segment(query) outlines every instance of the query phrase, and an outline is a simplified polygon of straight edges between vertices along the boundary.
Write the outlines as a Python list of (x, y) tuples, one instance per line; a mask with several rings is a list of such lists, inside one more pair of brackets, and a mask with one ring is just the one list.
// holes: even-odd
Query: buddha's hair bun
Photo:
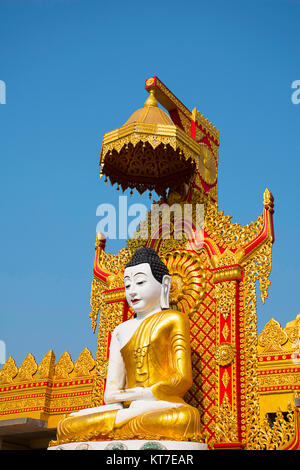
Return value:
[(139, 249), (134, 253), (130, 262), (126, 264), (125, 268), (135, 266), (144, 263), (149, 263), (153, 276), (158, 282), (162, 283), (164, 275), (170, 275), (167, 267), (162, 261), (154, 249), (145, 247)]

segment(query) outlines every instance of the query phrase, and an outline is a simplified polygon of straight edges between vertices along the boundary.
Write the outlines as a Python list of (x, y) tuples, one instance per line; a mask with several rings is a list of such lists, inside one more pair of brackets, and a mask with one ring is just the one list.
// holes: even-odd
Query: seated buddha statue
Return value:
[(171, 280), (168, 270), (155, 251), (149, 248), (141, 248), (135, 252), (131, 260), (126, 266), (124, 272), (124, 283), (127, 302), (135, 314), (133, 318), (118, 325), (113, 331), (110, 345), (108, 369), (104, 399), (105, 405), (73, 413), (59, 422), (57, 432), (57, 441), (52, 441), (50, 445), (55, 445), (72, 442), (141, 439), (157, 439), (181, 441), (201, 441), (200, 417), (197, 409), (185, 403), (183, 397), (192, 385), (192, 378), (189, 319), (185, 313), (169, 309), (169, 295)]

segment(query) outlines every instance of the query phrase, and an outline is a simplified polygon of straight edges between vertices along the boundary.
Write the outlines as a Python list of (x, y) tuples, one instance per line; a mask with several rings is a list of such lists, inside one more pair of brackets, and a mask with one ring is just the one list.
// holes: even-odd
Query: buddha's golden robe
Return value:
[(190, 327), (188, 318), (184, 313), (171, 310), (165, 310), (145, 318), (134, 333), (128, 342), (121, 350), (126, 370), (126, 389), (137, 387), (150, 387), (156, 400), (168, 402), (163, 409), (153, 409), (118, 423), (114, 421), (118, 410), (113, 410), (80, 416), (71, 416), (64, 419), (58, 424), (57, 441), (52, 441), (51, 446), (63, 443), (94, 440), (137, 439), (156, 439), (194, 441), (201, 441), (200, 426), (200, 418), (198, 410), (185, 403), (183, 397), (192, 385), (191, 353), (190, 348)]

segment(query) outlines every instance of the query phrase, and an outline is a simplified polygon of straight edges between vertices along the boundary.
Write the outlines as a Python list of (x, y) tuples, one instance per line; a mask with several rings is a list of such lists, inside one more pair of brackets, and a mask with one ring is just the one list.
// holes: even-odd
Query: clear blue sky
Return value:
[[(0, 80), (5, 81), (7, 89), (6, 105), (0, 105), (1, 205), (0, 260), (0, 339), (6, 342), (7, 356), (12, 355), (19, 366), (30, 351), (39, 363), (49, 349), (54, 349), (57, 358), (66, 350), (76, 359), (86, 345), (95, 354), (97, 335), (90, 329), (89, 306), (97, 218), (96, 207), (103, 202), (115, 203), (119, 193), (99, 180), (99, 154), (103, 134), (120, 126), (145, 101), (144, 80), (156, 74), (191, 110), (196, 107), (220, 130), (219, 187), (219, 207), (235, 221), (244, 225), (256, 219), (262, 211), (262, 196), (266, 186), (274, 193), (276, 241), (273, 252), (273, 267), (269, 297), (264, 307), (258, 300), (259, 331), (272, 316), (284, 326), (300, 312), (299, 287), (300, 262), (299, 237), (300, 106), (291, 103), (291, 83), (300, 78), (300, 2), (295, 0), (193, 0), (189, 2), (170, 0), (160, 2), (79, 0), (0, 0)], [(140, 199), (135, 193), (132, 202), (148, 201), (148, 195)]]

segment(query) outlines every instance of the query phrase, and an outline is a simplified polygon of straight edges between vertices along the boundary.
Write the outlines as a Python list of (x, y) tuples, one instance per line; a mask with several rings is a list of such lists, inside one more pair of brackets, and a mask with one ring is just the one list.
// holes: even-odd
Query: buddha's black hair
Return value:
[(164, 275), (170, 275), (167, 267), (162, 261), (154, 249), (146, 247), (139, 249), (134, 253), (130, 262), (126, 264), (125, 268), (134, 266), (138, 265), (142, 263), (149, 263), (153, 276), (158, 282), (162, 283)]

